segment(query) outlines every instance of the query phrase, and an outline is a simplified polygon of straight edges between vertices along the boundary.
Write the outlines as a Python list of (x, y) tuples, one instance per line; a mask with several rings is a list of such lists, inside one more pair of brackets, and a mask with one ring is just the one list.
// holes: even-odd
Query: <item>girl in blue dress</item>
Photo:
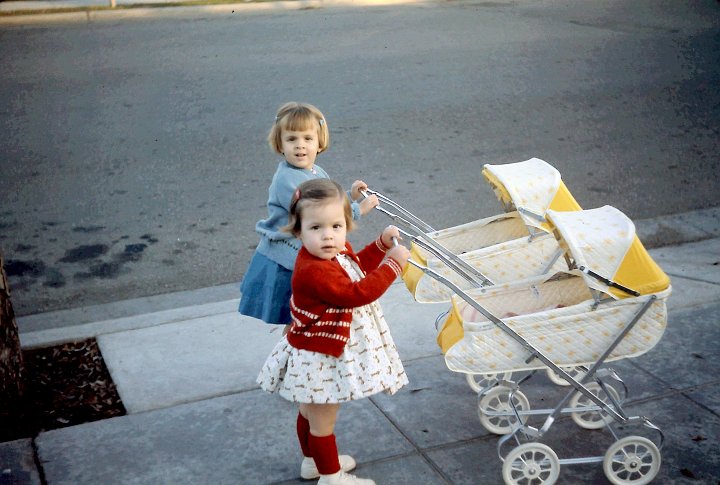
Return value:
[[(241, 297), (239, 308), (241, 314), (257, 318), (271, 324), (289, 325), (291, 321), (290, 310), (291, 276), (301, 243), (295, 236), (281, 230), (288, 224), (289, 206), (297, 187), (304, 181), (319, 178), (330, 178), (323, 168), (315, 163), (317, 155), (327, 150), (330, 141), (327, 123), (323, 114), (312, 104), (289, 102), (280, 107), (268, 137), (269, 145), (273, 151), (284, 156), (284, 160), (280, 162), (271, 182), (267, 204), (268, 217), (257, 222), (255, 229), (260, 236), (260, 240), (241, 284)], [(363, 200), (360, 192), (368, 188), (363, 181), (356, 180), (349, 192), (354, 220), (358, 219), (378, 205), (378, 199), (374, 194)]]

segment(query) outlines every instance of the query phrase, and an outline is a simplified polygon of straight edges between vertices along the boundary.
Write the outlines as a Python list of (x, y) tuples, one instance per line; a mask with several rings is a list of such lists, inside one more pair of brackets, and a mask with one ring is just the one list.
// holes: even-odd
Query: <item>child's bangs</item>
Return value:
[(311, 114), (301, 113), (291, 113), (282, 119), (281, 124), (281, 129), (289, 131), (305, 131), (317, 127), (317, 122)]

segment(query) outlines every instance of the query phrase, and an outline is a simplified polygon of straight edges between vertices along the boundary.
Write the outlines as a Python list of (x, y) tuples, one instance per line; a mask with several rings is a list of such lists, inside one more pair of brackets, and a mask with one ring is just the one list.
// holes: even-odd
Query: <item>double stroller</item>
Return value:
[[(381, 209), (395, 220), (411, 241), (411, 260), (403, 279), (417, 302), (450, 301), (451, 307), (440, 323), (437, 340), (449, 369), (472, 377), (479, 397), (478, 412), (482, 426), (499, 436), (498, 449), (505, 484), (552, 484), (558, 479), (561, 464), (602, 463), (604, 473), (612, 484), (647, 484), (659, 473), (663, 433), (646, 417), (628, 416), (621, 407), (628, 390), (621, 378), (604, 363), (639, 356), (653, 348), (663, 335), (667, 320), (666, 301), (672, 291), (668, 277), (651, 258), (636, 235), (633, 222), (611, 205), (583, 211), (561, 181), (558, 171), (542, 160), (532, 159), (521, 163), (484, 166), (483, 174), (505, 206), (506, 213), (437, 232), (391, 200), (374, 192), (393, 212)], [(614, 440), (603, 456), (559, 458), (552, 448), (540, 441), (561, 414), (570, 414), (573, 422), (585, 429), (606, 429)], [(530, 410), (530, 402), (520, 386), (539, 370), (545, 370), (555, 383), (571, 387), (554, 408)], [(547, 416), (540, 428), (529, 425), (530, 416)], [(639, 431), (621, 438), (614, 425)], [(510, 378), (515, 374), (528, 374), (517, 381)]]

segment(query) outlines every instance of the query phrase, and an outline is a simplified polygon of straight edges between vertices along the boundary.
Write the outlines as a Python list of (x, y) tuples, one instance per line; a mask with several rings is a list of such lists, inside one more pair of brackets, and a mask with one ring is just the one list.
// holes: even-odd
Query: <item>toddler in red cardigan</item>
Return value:
[(409, 251), (401, 245), (393, 247), (392, 240), (399, 237), (398, 229), (390, 225), (377, 240), (355, 253), (346, 239), (347, 232), (353, 228), (352, 214), (348, 199), (340, 186), (330, 179), (317, 179), (301, 183), (291, 202), (288, 230), (302, 241), (302, 246), (298, 254), (292, 279), (291, 313), (293, 322), (287, 335), (283, 336), (264, 364), (257, 381), (264, 390), (278, 393), (287, 400), (298, 403), (297, 434), (304, 457), (301, 466), (301, 477), (305, 479), (319, 478), (318, 484), (375, 484), (372, 480), (359, 478), (347, 473), (356, 466), (355, 460), (349, 455), (338, 456), (334, 428), (340, 403), (363, 398), (382, 391), (392, 394), (409, 382), (377, 300), (401, 273), (409, 257)]

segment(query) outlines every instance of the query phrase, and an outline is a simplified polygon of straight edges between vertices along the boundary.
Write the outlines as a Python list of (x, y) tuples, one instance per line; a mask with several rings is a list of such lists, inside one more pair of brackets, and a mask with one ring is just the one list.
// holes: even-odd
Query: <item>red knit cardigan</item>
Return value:
[(336, 258), (329, 260), (320, 259), (310, 254), (305, 247), (300, 248), (296, 261), (292, 281), (291, 313), (293, 322), (287, 337), (290, 344), (299, 349), (314, 351), (337, 357), (341, 355), (349, 339), (353, 308), (369, 304), (377, 300), (389, 287), (402, 270), (401, 265), (391, 258), (385, 258), (386, 248), (379, 238), (355, 254), (350, 244), (346, 242), (346, 249), (343, 253), (354, 259), (366, 275), (356, 283), (351, 280)]

